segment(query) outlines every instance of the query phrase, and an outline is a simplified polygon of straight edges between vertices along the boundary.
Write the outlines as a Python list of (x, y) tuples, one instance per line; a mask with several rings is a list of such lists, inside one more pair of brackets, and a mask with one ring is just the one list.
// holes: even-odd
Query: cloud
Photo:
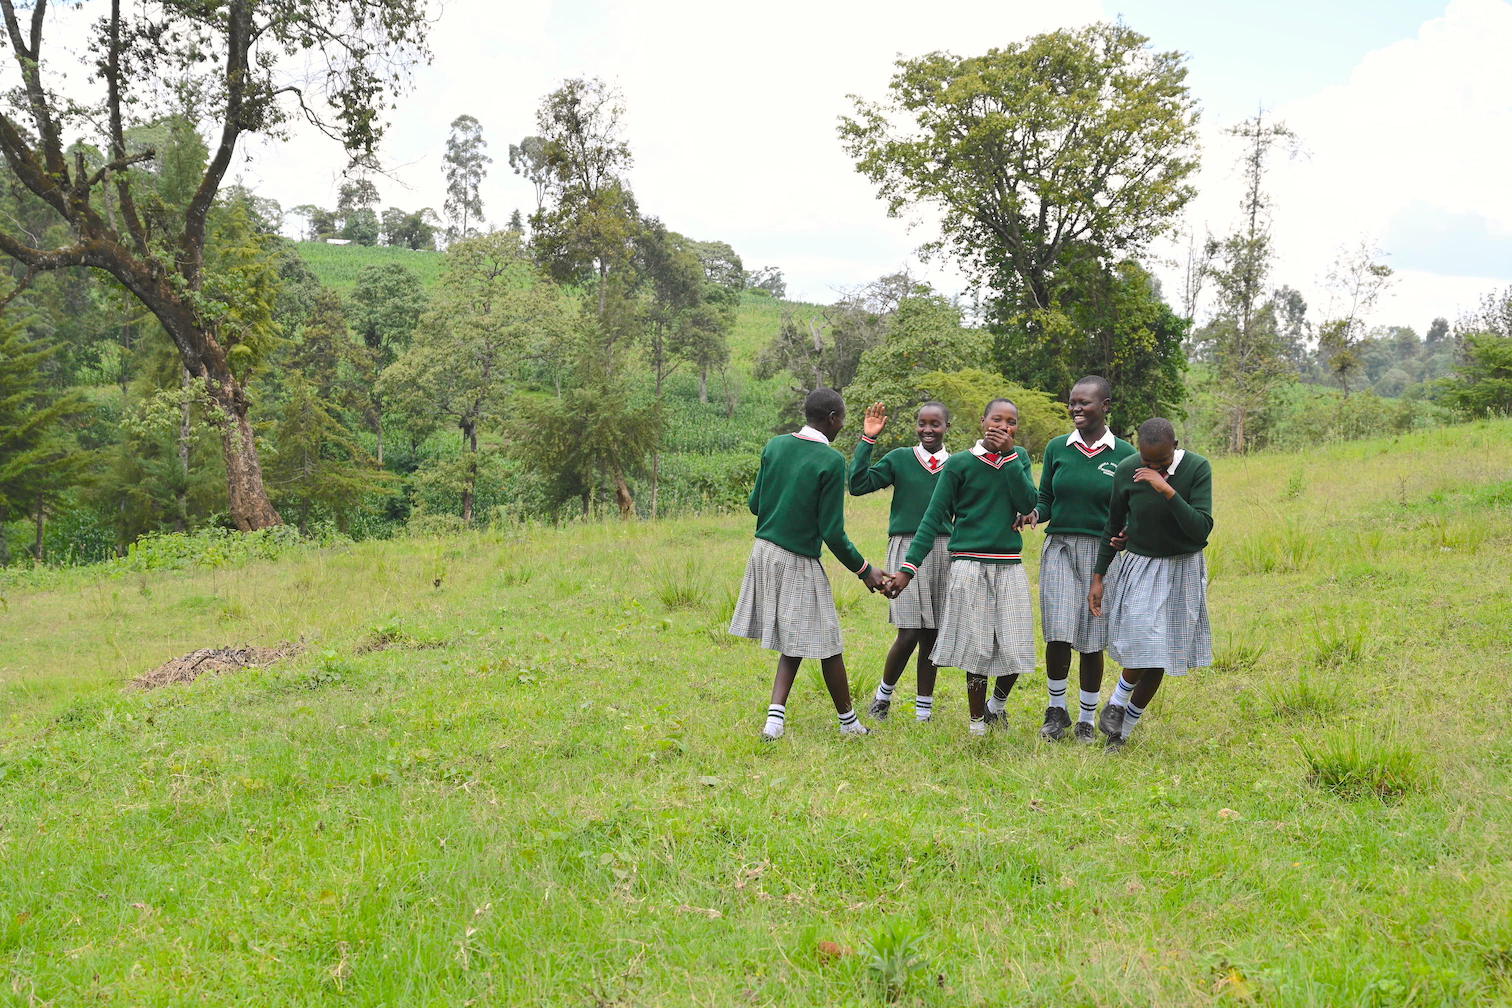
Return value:
[[(1512, 161), (1512, 49), (1512, 4), (1498, 0), (1454, 0), (1440, 17), (1426, 22), (1415, 36), (1371, 52), (1355, 67), (1346, 82), (1273, 110), (1296, 132), (1304, 153), (1295, 159), (1275, 158), (1267, 183), (1273, 210), (1274, 282), (1296, 285), (1318, 309), (1329, 301), (1322, 281), (1339, 250), (1366, 241), (1379, 244), (1383, 259), (1399, 271), (1390, 291), (1379, 304), (1374, 322), (1425, 327), (1437, 314), (1453, 318), (1496, 286), (1512, 283), (1512, 204), (1504, 167)], [(1203, 194), (1188, 214), (1196, 229), (1226, 233), (1236, 226), (1242, 180), (1236, 165), (1241, 152), (1234, 140), (1211, 127), (1205, 140), (1204, 167), (1198, 184)]]

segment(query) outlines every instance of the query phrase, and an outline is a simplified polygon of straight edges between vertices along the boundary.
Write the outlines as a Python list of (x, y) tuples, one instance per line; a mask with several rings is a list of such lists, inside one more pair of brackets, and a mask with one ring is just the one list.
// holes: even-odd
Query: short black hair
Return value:
[(1017, 411), (1017, 406), (1011, 399), (1000, 397), (989, 401), (984, 408), (982, 416), (984, 420), (995, 406), (1001, 403), (1011, 406)]
[(1086, 375), (1074, 383), (1073, 390), (1077, 387), (1084, 385), (1094, 385), (1097, 389), (1098, 399), (1111, 399), (1111, 385), (1107, 379), (1098, 375)]
[(804, 412), (806, 420), (811, 423), (817, 420), (822, 421), (832, 413), (845, 411), (844, 400), (839, 392), (830, 387), (822, 387), (811, 391), (804, 401)]
[(951, 419), (951, 413), (948, 407), (944, 403), (937, 400), (930, 400), (921, 404), (916, 411), (916, 415), (925, 409), (933, 407), (939, 409), (943, 415), (948, 424)]
[(1145, 421), (1138, 427), (1138, 439), (1140, 446), (1159, 444), (1174, 444), (1176, 440), (1175, 430), (1171, 421), (1165, 418), (1155, 417)]

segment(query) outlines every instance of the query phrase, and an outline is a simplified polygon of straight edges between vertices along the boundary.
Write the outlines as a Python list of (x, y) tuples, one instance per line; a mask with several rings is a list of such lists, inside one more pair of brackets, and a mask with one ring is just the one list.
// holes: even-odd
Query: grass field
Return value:
[[(968, 739), (962, 681), (943, 674), (931, 726), (895, 718), (866, 740), (841, 741), (814, 669), (805, 669), (790, 703), (789, 737), (770, 747), (756, 742), (774, 661), (723, 632), (751, 539), (746, 517), (512, 530), (304, 551), (274, 563), (106, 577), (88, 569), (54, 572), (45, 587), (8, 587), (0, 642), (0, 1004), (475, 1005), (1504, 1005), (1512, 1002), (1512, 739), (1504, 672), (1512, 617), (1512, 421), (1215, 463), (1218, 526), (1209, 554), (1217, 665), (1168, 685), (1123, 753), (1037, 743), (1044, 680), (1029, 679), (1010, 701), (1008, 731)], [(195, 647), (304, 639), (307, 653), (268, 668), (139, 694), (124, 681)], [(856, 697), (870, 694), (889, 638), (883, 602), (831, 564)], [(882, 556), (887, 502), (879, 495), (851, 503), (851, 533), (868, 556)]]
[(445, 257), (439, 252), (380, 246), (334, 245), (323, 242), (302, 241), (294, 243), (299, 253), (322, 283), (344, 296), (350, 296), (355, 286), (358, 274), (364, 266), (397, 262), (413, 270), (428, 290), (439, 277)]

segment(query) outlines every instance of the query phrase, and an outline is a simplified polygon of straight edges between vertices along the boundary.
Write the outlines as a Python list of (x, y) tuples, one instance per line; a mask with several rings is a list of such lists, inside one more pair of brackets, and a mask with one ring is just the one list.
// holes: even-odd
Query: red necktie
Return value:
[(933, 471), (938, 468), (939, 463), (937, 458), (931, 456), (929, 459), (928, 466), (931, 471)]

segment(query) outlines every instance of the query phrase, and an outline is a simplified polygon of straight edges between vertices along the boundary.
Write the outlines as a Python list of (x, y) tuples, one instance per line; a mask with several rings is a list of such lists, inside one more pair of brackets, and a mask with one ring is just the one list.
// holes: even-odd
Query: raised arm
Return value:
[(893, 484), (896, 478), (890, 455), (886, 455), (875, 465), (870, 464), (873, 452), (874, 439), (869, 440), (864, 433), (859, 441), (850, 467), (849, 484), (849, 494), (858, 496), (877, 491)]

